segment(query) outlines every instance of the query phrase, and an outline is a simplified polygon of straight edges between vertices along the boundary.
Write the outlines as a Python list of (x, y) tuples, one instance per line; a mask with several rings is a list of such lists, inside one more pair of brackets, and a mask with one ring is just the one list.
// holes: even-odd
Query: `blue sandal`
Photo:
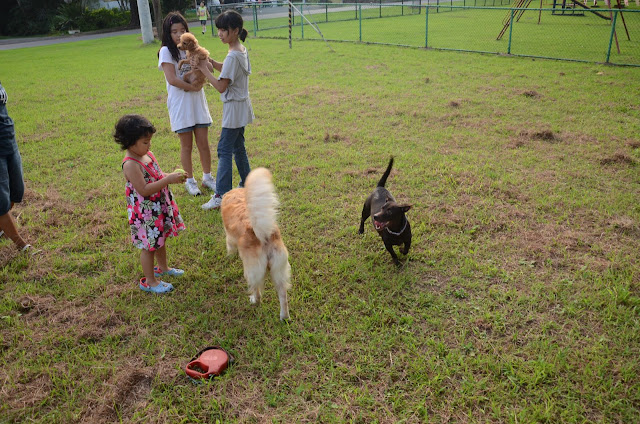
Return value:
[(169, 270), (165, 271), (161, 271), (159, 267), (155, 266), (157, 267), (154, 267), (154, 275), (157, 277), (165, 276), (182, 277), (185, 272), (184, 270), (175, 268), (169, 268)]
[(158, 285), (154, 286), (150, 286), (146, 281), (146, 277), (142, 277), (144, 278), (140, 279), (139, 286), (142, 291), (155, 293), (160, 294), (168, 293), (174, 290), (174, 287), (169, 283), (164, 282), (160, 281)]

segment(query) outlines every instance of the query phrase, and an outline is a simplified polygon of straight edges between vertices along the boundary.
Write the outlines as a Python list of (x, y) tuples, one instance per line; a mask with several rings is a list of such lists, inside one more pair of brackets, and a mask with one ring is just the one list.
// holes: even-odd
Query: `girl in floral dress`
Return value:
[[(145, 277), (139, 281), (140, 290), (156, 293), (166, 293), (173, 290), (173, 286), (156, 278), (164, 275), (177, 276), (184, 274), (183, 270), (168, 267), (165, 243), (167, 237), (176, 236), (185, 227), (177, 206), (168, 185), (185, 182), (186, 176), (185, 171), (163, 174), (150, 148), (151, 139), (156, 129), (147, 119), (139, 115), (124, 115), (115, 126), (114, 140), (127, 152), (122, 164), (123, 172), (127, 180), (125, 191), (127, 202), (128, 217), (133, 245), (141, 250), (141, 263)], [(154, 268), (154, 261), (159, 265)]]

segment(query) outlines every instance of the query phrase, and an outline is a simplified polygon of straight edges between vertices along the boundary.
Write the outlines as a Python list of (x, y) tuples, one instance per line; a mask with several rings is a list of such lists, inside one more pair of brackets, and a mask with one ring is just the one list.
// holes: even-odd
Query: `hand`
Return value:
[(206, 71), (204, 70), (210, 71), (208, 72), (213, 73), (214, 68), (210, 61), (207, 59), (203, 59), (195, 64), (195, 68), (201, 71), (206, 73)]
[(188, 92), (195, 91), (200, 91), (200, 89), (197, 89), (194, 85), (189, 83), (190, 82), (184, 81), (189, 87), (184, 89), (184, 91)]
[(181, 183), (183, 183), (187, 178), (187, 174), (184, 170), (180, 169), (176, 169), (174, 172), (167, 175), (166, 178), (168, 178), (170, 184)]

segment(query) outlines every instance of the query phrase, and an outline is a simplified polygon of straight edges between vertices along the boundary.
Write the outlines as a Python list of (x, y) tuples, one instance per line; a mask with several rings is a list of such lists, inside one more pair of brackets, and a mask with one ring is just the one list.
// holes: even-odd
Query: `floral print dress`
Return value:
[[(179, 212), (178, 207), (168, 186), (149, 196), (145, 197), (137, 192), (129, 180), (125, 186), (128, 216), (132, 241), (135, 247), (146, 250), (153, 251), (164, 246), (166, 237), (177, 236), (179, 231), (185, 230), (185, 226)], [(164, 176), (153, 154), (149, 150), (148, 154), (153, 161), (147, 165), (131, 157), (124, 157), (123, 163), (129, 160), (139, 163), (143, 171), (144, 180), (149, 183), (161, 180)]]

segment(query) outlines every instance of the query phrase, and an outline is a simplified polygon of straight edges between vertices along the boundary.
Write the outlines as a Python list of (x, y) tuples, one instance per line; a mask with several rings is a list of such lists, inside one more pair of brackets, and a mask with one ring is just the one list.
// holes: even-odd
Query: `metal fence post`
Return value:
[(428, 3), (427, 1), (427, 6), (425, 6), (425, 48), (428, 48), (428, 26), (429, 8)]
[(288, 14), (289, 24), (288, 28), (289, 32), (289, 47), (291, 50), (292, 46), (292, 6), (291, 2), (289, 2), (288, 7)]
[(609, 63), (612, 44), (615, 34), (615, 30), (616, 22), (618, 14), (618, 10), (615, 10), (614, 13), (612, 21), (610, 38), (606, 56), (606, 63)]
[(514, 14), (514, 10), (512, 7), (511, 11), (510, 20), (509, 36), (508, 45), (508, 49), (507, 54), (511, 54), (511, 50), (512, 34), (513, 22)]
[(258, 23), (258, 18), (256, 6), (256, 3), (254, 3), (253, 6), (253, 20), (254, 26), (253, 24), (254, 30), (254, 37), (257, 37)]
[(361, 43), (362, 39), (362, 19), (361, 6), (362, 5), (358, 4), (359, 23), (359, 40)]
[(301, 38), (304, 39), (304, 27), (303, 8), (303, 3), (300, 3), (300, 12), (301, 16), (300, 20), (301, 28)]

